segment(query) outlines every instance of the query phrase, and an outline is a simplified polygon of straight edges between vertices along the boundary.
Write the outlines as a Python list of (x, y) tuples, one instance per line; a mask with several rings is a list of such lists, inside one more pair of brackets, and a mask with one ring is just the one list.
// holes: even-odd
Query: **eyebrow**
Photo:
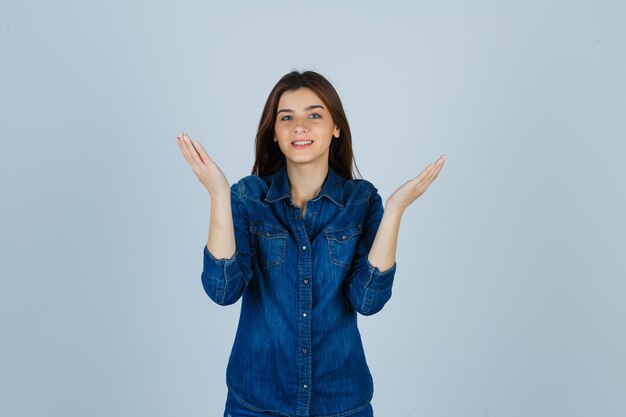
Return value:
[[(325, 108), (321, 105), (311, 105), (306, 107), (303, 109), (306, 111), (316, 108), (320, 108), (323, 109)], [(282, 109), (277, 112), (277, 115), (282, 112), (293, 112), (293, 110), (291, 109)]]

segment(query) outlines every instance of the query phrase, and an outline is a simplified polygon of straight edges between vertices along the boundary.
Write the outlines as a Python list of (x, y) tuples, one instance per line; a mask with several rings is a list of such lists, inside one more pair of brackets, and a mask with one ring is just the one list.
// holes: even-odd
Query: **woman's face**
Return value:
[[(320, 98), (309, 88), (303, 87), (296, 90), (287, 91), (282, 94), (279, 100), (274, 128), (275, 138), (288, 163), (295, 164), (304, 164), (317, 163), (324, 164), (328, 163), (330, 144), (333, 137), (339, 137), (341, 131), (335, 126), (330, 113)], [(308, 141), (312, 143), (301, 145), (293, 144), (297, 141)]]

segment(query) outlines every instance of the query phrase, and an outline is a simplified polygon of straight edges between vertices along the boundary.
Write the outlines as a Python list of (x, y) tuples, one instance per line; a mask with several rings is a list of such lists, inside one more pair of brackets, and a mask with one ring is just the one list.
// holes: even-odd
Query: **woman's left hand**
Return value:
[(435, 180), (445, 161), (445, 155), (441, 155), (438, 160), (428, 166), (416, 177), (406, 182), (390, 195), (386, 202), (385, 211), (387, 208), (396, 209), (402, 212), (414, 201), (427, 190), (431, 183)]

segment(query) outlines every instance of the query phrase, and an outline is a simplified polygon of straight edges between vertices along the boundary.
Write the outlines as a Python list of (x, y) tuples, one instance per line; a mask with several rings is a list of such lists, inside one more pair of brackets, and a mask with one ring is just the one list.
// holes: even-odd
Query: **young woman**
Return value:
[(202, 284), (209, 297), (219, 305), (230, 305), (242, 298), (240, 318), (226, 373), (227, 395), (224, 417), (284, 416), (289, 417), (372, 417), (373, 381), (365, 357), (357, 322), (357, 314), (370, 315), (381, 310), (390, 297), (396, 268), (395, 256), (400, 219), (405, 209), (430, 186), (443, 166), (445, 156), (430, 164), (416, 177), (404, 183), (386, 201), (384, 210), (377, 188), (365, 179), (354, 179), (352, 170), (353, 156), (350, 128), (339, 97), (327, 79), (313, 71), (292, 71), (281, 78), (272, 90), (264, 107), (256, 137), (256, 158), (252, 173), (232, 185), (201, 145), (182, 133), (177, 138), (178, 145), (197, 177), (208, 190), (211, 200), (209, 235), (203, 254)]

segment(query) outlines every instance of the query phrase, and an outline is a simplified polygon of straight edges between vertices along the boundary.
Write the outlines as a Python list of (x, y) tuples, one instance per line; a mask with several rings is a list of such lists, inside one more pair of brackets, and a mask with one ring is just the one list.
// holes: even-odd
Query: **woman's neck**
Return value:
[(321, 166), (305, 166), (301, 165), (293, 166), (287, 165), (287, 172), (292, 200), (296, 204), (302, 207), (310, 200), (316, 197), (320, 192), (325, 179), (328, 173), (328, 164)]

